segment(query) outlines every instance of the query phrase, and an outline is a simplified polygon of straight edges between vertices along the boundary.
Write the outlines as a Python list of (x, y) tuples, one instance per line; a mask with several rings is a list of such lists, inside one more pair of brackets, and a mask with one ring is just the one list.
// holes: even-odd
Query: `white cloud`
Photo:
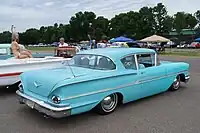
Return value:
[(44, 3), (44, 6), (53, 6), (54, 4), (54, 2), (48, 2)]
[(6, 30), (10, 30), (10, 27), (13, 23), (19, 31), (23, 31), (29, 28), (33, 27), (38, 28), (43, 25), (52, 25), (57, 22), (58, 23), (68, 23), (71, 16), (80, 11), (93, 11), (98, 15), (102, 15), (108, 18), (110, 18), (117, 14), (122, 12), (126, 12), (132, 10), (136, 11), (144, 6), (153, 6), (160, 2), (164, 3), (167, 7), (169, 14), (173, 14), (178, 11), (183, 11), (193, 13), (199, 9), (199, 0), (194, 0), (190, 1), (186, 0), (177, 1), (173, 0), (57, 0), (55, 1), (47, 0), (1, 0), (0, 9), (1, 9), (0, 14), (0, 32)]
[(70, 8), (74, 8), (79, 6), (79, 3), (67, 3), (69, 4), (65, 4), (64, 7)]

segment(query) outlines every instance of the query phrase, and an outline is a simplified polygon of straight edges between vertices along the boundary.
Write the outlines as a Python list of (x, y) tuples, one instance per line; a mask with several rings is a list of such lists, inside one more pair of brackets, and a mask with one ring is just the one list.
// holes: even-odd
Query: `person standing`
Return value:
[(92, 40), (91, 43), (91, 49), (96, 49), (97, 47), (97, 45), (96, 40)]

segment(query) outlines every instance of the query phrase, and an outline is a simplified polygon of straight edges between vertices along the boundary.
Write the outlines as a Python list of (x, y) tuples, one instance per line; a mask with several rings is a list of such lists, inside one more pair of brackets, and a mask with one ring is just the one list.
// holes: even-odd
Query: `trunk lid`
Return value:
[(59, 82), (66, 79), (74, 77), (73, 76), (73, 74), (66, 69), (62, 68), (58, 69), (45, 69), (37, 70), (26, 72), (24, 72), (21, 76), (22, 83), (24, 87), (24, 89), (32, 92), (33, 93), (43, 96), (48, 96), (54, 86)]
[(93, 70), (84, 68), (80, 68), (74, 67), (73, 70), (73, 74), (69, 67), (63, 67), (63, 68), (45, 69), (30, 71), (25, 72), (22, 74), (21, 75), (21, 80), (25, 91), (27, 90), (38, 95), (45, 97), (47, 97), (50, 93), (55, 85), (64, 80), (70, 79), (74, 78), (74, 74), (77, 77), (93, 74), (94, 72)]

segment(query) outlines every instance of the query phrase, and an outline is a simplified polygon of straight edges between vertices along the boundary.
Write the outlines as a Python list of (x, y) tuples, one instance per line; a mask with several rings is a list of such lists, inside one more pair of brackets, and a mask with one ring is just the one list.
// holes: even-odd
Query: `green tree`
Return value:
[(177, 12), (174, 16), (174, 27), (176, 30), (178, 34), (180, 34), (182, 30), (182, 29), (187, 28), (186, 20), (186, 16), (184, 12)]
[(4, 33), (0, 33), (0, 43), (11, 43), (11, 32), (7, 31), (2, 32)]
[(36, 28), (32, 28), (25, 31), (25, 32), (20, 35), (20, 43), (31, 44), (38, 43), (40, 39), (40, 34), (39, 30), (35, 29)]
[(178, 33), (179, 34), (181, 33), (182, 29), (186, 29), (188, 28), (192, 29), (196, 26), (197, 22), (197, 19), (191, 14), (183, 12), (179, 12), (175, 14), (174, 17), (175, 17), (174, 20), (174, 26), (176, 30)]
[(140, 21), (139, 19), (140, 27), (139, 26), (140, 31), (139, 34), (140, 38), (143, 38), (151, 35), (156, 33), (155, 31), (155, 27), (154, 27), (156, 22), (155, 21), (153, 12), (153, 8), (149, 7), (151, 8), (147, 7), (144, 7), (139, 10), (140, 16)]
[(199, 23), (200, 21), (200, 10), (198, 10), (195, 14), (195, 16)]
[(103, 17), (104, 16), (100, 16), (98, 17), (94, 20), (92, 25), (91, 26), (91, 32), (94, 34), (92, 34), (93, 36), (91, 37), (98, 39), (96, 40), (100, 40), (108, 36), (108, 29), (109, 21), (108, 19)]
[(195, 17), (196, 16), (194, 16), (191, 14), (187, 13), (186, 16), (186, 23), (188, 28), (192, 29), (197, 25), (198, 21)]
[(72, 16), (70, 20), (70, 34), (71, 34), (73, 39), (78, 41), (82, 40), (87, 39), (87, 35), (89, 34), (90, 24), (94, 24), (93, 23), (96, 17), (95, 13), (91, 12), (79, 12), (74, 15), (76, 16)]

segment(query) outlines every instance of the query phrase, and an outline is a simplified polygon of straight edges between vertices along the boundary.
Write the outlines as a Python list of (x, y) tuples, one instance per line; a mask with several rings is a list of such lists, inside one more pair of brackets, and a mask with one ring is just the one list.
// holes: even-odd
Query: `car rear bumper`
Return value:
[(31, 108), (37, 110), (38, 112), (46, 114), (48, 116), (50, 116), (54, 118), (59, 118), (66, 117), (71, 115), (71, 108), (70, 106), (62, 107), (55, 107), (48, 104), (42, 101), (40, 101), (24, 94), (18, 90), (16, 93), (18, 94), (19, 98), (19, 99), (20, 104), (25, 104)]
[(185, 83), (188, 83), (190, 79), (190, 75), (186, 75), (188, 76), (185, 76)]

